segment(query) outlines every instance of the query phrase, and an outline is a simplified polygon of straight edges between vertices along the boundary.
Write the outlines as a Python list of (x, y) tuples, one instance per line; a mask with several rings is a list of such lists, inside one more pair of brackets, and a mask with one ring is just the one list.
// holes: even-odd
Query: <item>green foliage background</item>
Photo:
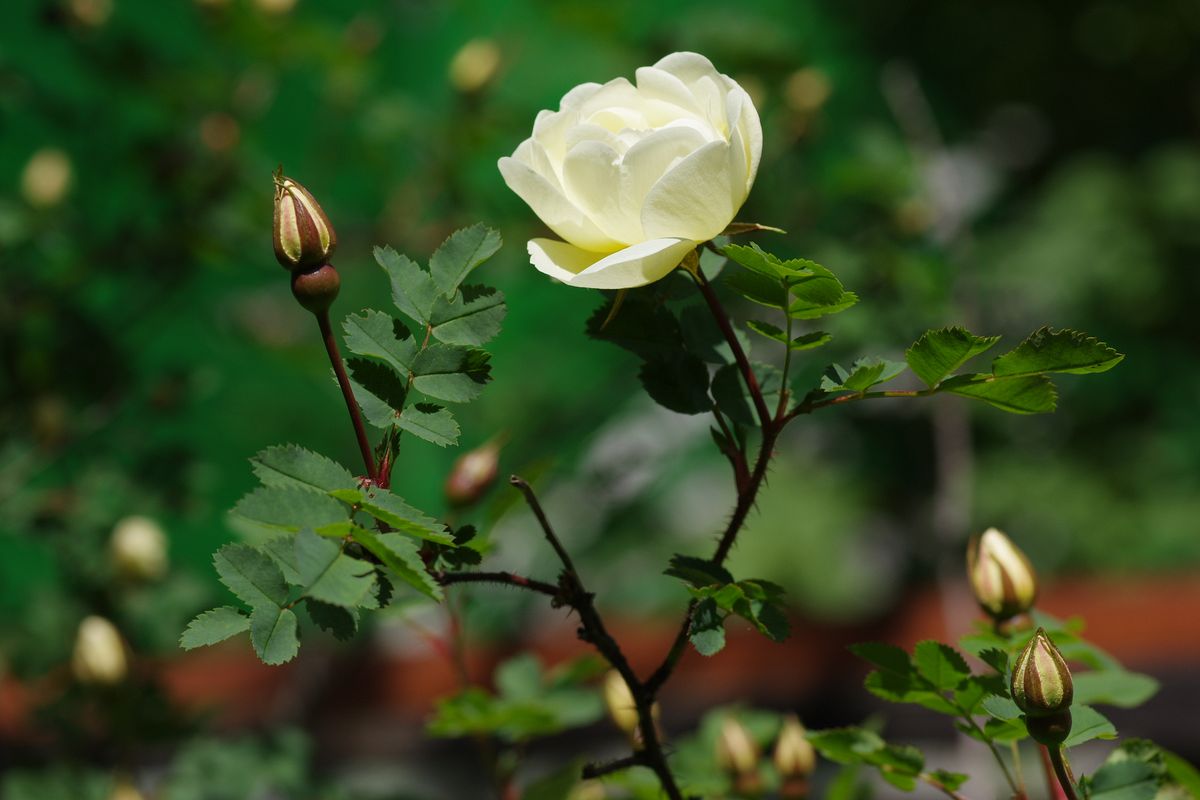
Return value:
[[(617, 602), (640, 610), (678, 604), (681, 590), (657, 569), (683, 543), (706, 539), (728, 499), (724, 468), (701, 427), (663, 419), (640, 394), (634, 359), (581, 335), (599, 296), (554, 285), (527, 265), (521, 242), (540, 231), (536, 219), (502, 183), (494, 164), (528, 134), (534, 115), (577, 83), (625, 75), (675, 49), (702, 51), (754, 93), (764, 119), (766, 150), (759, 180), (741, 217), (790, 231), (776, 251), (811, 257), (831, 267), (864, 301), (837, 320), (833, 344), (803, 361), (815, 378), (827, 363), (904, 344), (925, 328), (951, 323), (1014, 336), (1049, 322), (1091, 332), (1129, 355), (1121, 369), (1085, 385), (1064, 381), (1061, 411), (1049, 418), (1010, 418), (982, 407), (969, 410), (977, 446), (970, 528), (1004, 527), (1047, 573), (1183, 570), (1200, 563), (1200, 439), (1196, 261), (1200, 251), (1200, 3), (1183, 1), (973, 4), (945, 1), (758, 2), (361, 2), (302, 0), (289, 12), (266, 11), (264, 2), (113, 0), (111, 16), (94, 26), (80, 10), (106, 4), (12, 0), (0, 39), (0, 650), (11, 667), (31, 674), (65, 661), (78, 617), (111, 601), (102, 550), (113, 522), (131, 512), (159, 517), (169, 532), (175, 574), (170, 583), (118, 600), (138, 650), (171, 651), (186, 618), (219, 597), (210, 554), (232, 536), (224, 512), (254, 483), (246, 458), (267, 445), (291, 440), (355, 463), (354, 444), (309, 317), (292, 302), (269, 245), (270, 173), (279, 162), (318, 196), (339, 230), (343, 290), (335, 314), (384, 303), (389, 289), (370, 257), (375, 243), (425, 258), (450, 230), (482, 219), (501, 230), (507, 244), (483, 276), (506, 293), (511, 311), (494, 349), (492, 386), (460, 419), (467, 446), (507, 432), (502, 470), (540, 472), (563, 486), (552, 509), (600, 589), (620, 584)], [(734, 572), (777, 580), (807, 612), (844, 619), (882, 613), (905, 587), (932, 575), (941, 547), (930, 534), (935, 473), (929, 408), (908, 404), (826, 415), (788, 436), (759, 513), (735, 555)], [(435, 509), (454, 452), (406, 441), (395, 482), (415, 505)], [(60, 203), (39, 208), (21, 186), (29, 159), (42, 148), (60, 149), (71, 162), (72, 184)], [(495, 78), (479, 92), (456, 91), (446, 71), (458, 48), (479, 36), (495, 41), (503, 58)], [(910, 75), (918, 81), (946, 150), (934, 159), (885, 98)], [(496, 633), (512, 624), (508, 597), (489, 605)]]

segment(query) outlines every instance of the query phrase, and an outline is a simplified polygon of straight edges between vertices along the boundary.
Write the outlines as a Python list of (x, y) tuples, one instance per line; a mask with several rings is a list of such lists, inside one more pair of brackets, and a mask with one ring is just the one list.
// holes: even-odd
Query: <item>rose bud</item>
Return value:
[(984, 611), (999, 623), (1028, 611), (1035, 602), (1038, 588), (1036, 574), (1028, 558), (1007, 536), (995, 528), (990, 528), (982, 534), (974, 536), (969, 541), (967, 554), (968, 576), (977, 601)]
[(126, 677), (128, 669), (125, 647), (122, 637), (114, 625), (103, 617), (89, 616), (82, 621), (78, 630), (72, 658), (72, 672), (80, 683), (95, 685), (116, 685)]
[(501, 445), (494, 440), (466, 453), (456, 460), (444, 485), (444, 493), (449, 505), (459, 507), (472, 505), (479, 501), (495, 481), (497, 475)]
[(152, 580), (162, 577), (167, 569), (167, 544), (165, 534), (157, 522), (145, 516), (129, 516), (119, 521), (114, 528), (110, 543), (110, 557), (117, 572), (123, 577), (135, 580)]
[(789, 715), (783, 724), (774, 749), (773, 762), (781, 780), (781, 798), (805, 798), (808, 793), (808, 777), (815, 771), (816, 761), (816, 751), (806, 737), (806, 730), (795, 715)]
[(1058, 649), (1043, 629), (1039, 627), (1033, 637), (1016, 659), (1013, 668), (1010, 686), (1013, 701), (1026, 714), (1026, 724), (1031, 736), (1042, 745), (1056, 745), (1065, 740), (1071, 729), (1071, 715), (1069, 710), (1073, 697), (1073, 684), (1070, 670)]
[(758, 772), (760, 756), (759, 749), (744, 726), (734, 716), (725, 716), (716, 744), (716, 757), (718, 765), (734, 779), (735, 791), (742, 794), (755, 794), (761, 789), (761, 782)]
[(324, 211), (307, 189), (293, 180), (283, 176), (281, 170), (274, 175), (275, 187), (273, 241), (276, 258), (282, 266), (293, 272), (311, 270), (326, 263), (336, 248), (337, 241), (335, 231)]
[[(635, 749), (640, 749), (642, 744), (639, 718), (634, 697), (626, 682), (617, 671), (611, 670), (605, 675), (604, 688), (604, 700), (610, 717), (618, 729), (626, 734)], [(657, 702), (651, 707), (651, 715), (657, 726), (660, 711)]]

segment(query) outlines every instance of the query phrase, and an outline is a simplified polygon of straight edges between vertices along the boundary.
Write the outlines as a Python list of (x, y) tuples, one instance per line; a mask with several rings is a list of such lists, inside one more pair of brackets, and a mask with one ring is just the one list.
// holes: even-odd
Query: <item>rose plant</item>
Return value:
[[(537, 577), (483, 564), (485, 534), (464, 520), (497, 469), (498, 443), (464, 459), (448, 482), (456, 512), (445, 522), (406, 503), (394, 478), (403, 433), (443, 447), (455, 445), (461, 432), (449, 406), (475, 400), (491, 376), (485, 344), (498, 334), (507, 309), (500, 291), (465, 283), (501, 246), (499, 234), (479, 224), (453, 234), (423, 266), (389, 248), (375, 249), (399, 316), (374, 309), (348, 315), (342, 325), (345, 360), (328, 319), (340, 279), (329, 261), (337, 236), (313, 195), (293, 180), (277, 176), (275, 249), (299, 302), (314, 315), (349, 413), (364, 468), (356, 471), (293, 444), (269, 448), (251, 459), (261, 485), (236, 505), (233, 517), (253, 538), (217, 551), (215, 570), (240, 602), (203, 613), (183, 633), (183, 647), (203, 646), (246, 632), (262, 661), (282, 664), (298, 654), (301, 608), (313, 624), (343, 638), (353, 636), (365, 614), (391, 605), (404, 588), (435, 602), (461, 584), (489, 584), (539, 594), (578, 617), (578, 636), (594, 648), (608, 669), (604, 692), (614, 721), (629, 738), (629, 753), (613, 761), (568, 767), (529, 796), (635, 797), (807, 796), (816, 751), (833, 762), (877, 768), (882, 778), (907, 791), (923, 782), (956, 799), (967, 775), (926, 768), (919, 750), (888, 743), (866, 727), (806, 732), (799, 722), (720, 711), (694, 736), (667, 742), (659, 721), (659, 696), (689, 645), (706, 656), (723, 649), (725, 620), (736, 616), (776, 641), (789, 634), (782, 589), (766, 580), (731, 574), (725, 562), (757, 500), (781, 434), (790, 423), (828, 408), (868, 400), (953, 394), (1020, 415), (1053, 411), (1057, 396), (1050, 374), (1104, 373), (1124, 356), (1081, 332), (1042, 328), (977, 371), (962, 368), (1000, 342), (954, 326), (924, 332), (905, 350), (904, 363), (869, 357), (830, 367), (815, 387), (793, 373), (795, 359), (828, 343), (832, 334), (805, 326), (853, 307), (859, 298), (823, 265), (729, 242), (730, 236), (773, 228), (734, 221), (759, 169), (763, 133), (750, 95), (697, 53), (676, 53), (637, 71), (636, 85), (622, 79), (576, 87), (564, 96), (558, 110), (539, 113), (531, 136), (498, 163), (502, 176), (561, 240), (535, 238), (527, 245), (532, 266), (568, 286), (611, 290), (586, 326), (591, 337), (624, 347), (643, 362), (639, 377), (652, 399), (674, 412), (711, 417), (713, 440), (730, 467), (737, 498), (709, 553), (677, 554), (665, 569), (691, 597), (656, 669), (635, 672), (529, 482), (511, 477), (562, 568), (557, 576)], [(1052, 745), (1050, 778), (1071, 798), (1082, 792), (1098, 798), (1119, 778), (1150, 792), (1190, 778), (1174, 760), (1149, 746), (1076, 782), (1061, 749), (1116, 731), (1089, 703), (1136, 704), (1154, 692), (1153, 681), (1130, 673), (1080, 637), (1078, 628), (1036, 614), (1033, 565), (1004, 534), (990, 530), (971, 545), (969, 575), (980, 603), (993, 619), (959, 643), (985, 667), (974, 671), (958, 649), (924, 641), (911, 653), (879, 642), (854, 648), (875, 667), (865, 687), (879, 697), (940, 712), (991, 751), (1014, 797), (1026, 797), (1024, 778), (1000, 748), (1030, 736)], [(490, 739), (505, 749), (486, 748), (500, 794), (511, 796), (515, 753), (532, 737), (592, 721), (602, 708), (595, 691), (582, 687), (603, 671), (572, 665), (547, 671), (523, 657), (502, 666), (495, 693), (474, 686), (440, 703), (432, 732)], [(1054, 740), (1045, 736), (1036, 697), (1056, 696)], [(743, 323), (726, 310), (729, 294), (738, 297), (757, 312)], [(1066, 660), (1088, 667), (1071, 682)], [(883, 388), (909, 371), (907, 387)]]

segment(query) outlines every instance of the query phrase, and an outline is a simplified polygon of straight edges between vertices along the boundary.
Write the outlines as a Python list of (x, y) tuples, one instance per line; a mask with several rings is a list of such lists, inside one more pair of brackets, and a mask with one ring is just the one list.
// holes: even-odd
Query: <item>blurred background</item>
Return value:
[[(0, 797), (113, 798), (136, 783), (169, 798), (322, 797), (423, 798), (487, 796), (471, 779), (471, 743), (428, 739), (422, 729), (437, 696), (457, 688), (444, 656), (445, 610), (407, 605), (348, 645), (311, 634), (299, 661), (275, 670), (258, 665), (245, 641), (183, 657), (177, 637), (192, 615), (227, 599), (210, 566), (213, 550), (236, 537), (225, 511), (255, 484), (245, 459), (266, 445), (294, 441), (354, 465), (357, 450), (309, 315), (293, 303), (270, 247), (271, 171), (279, 164), (316, 194), (337, 227), (343, 288), (334, 313), (389, 305), (387, 282), (369, 252), (384, 242), (422, 261), (453, 228), (483, 220), (503, 232), (507, 245), (479, 276), (506, 292), (510, 310), (483, 401), (460, 412), (466, 448), (506, 434), (500, 469), (536, 476), (550, 512), (640, 666), (656, 662), (687, 595), (659, 571), (673, 552), (705, 553), (733, 497), (726, 464), (710, 445), (707, 420), (659, 410), (639, 390), (634, 357), (582, 335), (600, 294), (557, 286), (528, 266), (523, 244), (541, 225), (501, 180), (494, 164), (529, 134), (535, 114), (578, 83), (624, 76), (674, 50), (701, 51), (752, 93), (765, 124), (763, 168), (741, 218), (787, 229), (764, 246), (827, 264), (863, 302), (829, 323), (834, 343), (804, 358), (806, 375), (866, 353), (896, 358), (923, 329), (954, 323), (1014, 338), (1046, 323), (1089, 331), (1129, 356), (1115, 372), (1084, 380), (1064, 376), (1056, 415), (1017, 418), (967, 402), (866, 404), (800, 420), (788, 433), (758, 512), (733, 555), (733, 573), (778, 581), (794, 603), (796, 638), (782, 646), (734, 629), (728, 651), (708, 661), (690, 653), (665, 701), (667, 730), (687, 730), (709, 704), (737, 701), (799, 711), (811, 728), (854, 722), (878, 710), (845, 644), (879, 637), (902, 643), (965, 632), (977, 615), (962, 582), (963, 541), (995, 524), (1027, 551), (1044, 579), (1043, 608), (1060, 616), (1085, 615), (1093, 640), (1163, 684), (1144, 709), (1111, 713), (1123, 734), (1148, 736), (1197, 760), (1193, 715), (1200, 712), (1200, 314), (1200, 1), (1183, 0), (964, 3), (947, 0), (656, 2), (233, 0), (8, 0), (0, 43)], [(486, 683), (499, 660), (531, 647), (549, 664), (581, 652), (564, 614), (500, 589), (456, 593), (454, 624), (466, 632), (468, 678)], [(89, 614), (111, 619), (132, 651), (131, 683), (98, 693), (80, 685), (69, 665), (78, 627)], [(500, 488), (479, 516), (504, 567), (549, 576), (554, 565), (525, 518)], [(393, 488), (422, 509), (441, 510), (443, 480), (459, 452), (407, 440)], [(961, 766), (981, 756), (931, 717), (890, 708), (889, 736), (943, 748)], [(132, 570), (115, 555), (114, 530), (127, 518), (165, 534), (166, 562)], [(533, 765), (621, 746), (602, 724), (528, 748)]]

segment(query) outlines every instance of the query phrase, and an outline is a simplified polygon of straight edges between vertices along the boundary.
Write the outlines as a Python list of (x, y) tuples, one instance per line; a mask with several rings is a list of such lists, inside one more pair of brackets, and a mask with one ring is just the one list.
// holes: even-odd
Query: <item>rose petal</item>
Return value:
[(580, 142), (571, 148), (563, 164), (563, 185), (567, 197), (602, 231), (613, 240), (628, 244), (644, 238), (638, 208), (628, 208), (622, 201), (620, 189), (620, 157), (616, 150), (605, 142), (591, 140)]
[(724, 141), (716, 141), (698, 149), (667, 172), (649, 191), (644, 202), (641, 217), (644, 234), (649, 237), (677, 237), (700, 241), (705, 241), (717, 235), (728, 225), (737, 209), (733, 205), (729, 171), (727, 167), (729, 144)]
[(609, 252), (622, 245), (606, 235), (545, 178), (537, 173), (528, 165), (514, 158), (504, 157), (499, 160), (498, 166), (507, 185), (526, 202), (538, 217), (556, 234), (580, 247), (599, 252)]
[(610, 254), (602, 255), (585, 251), (566, 243), (547, 239), (534, 239), (529, 241), (528, 250), (532, 263), (539, 271), (572, 286), (587, 288), (608, 289), (632, 288), (654, 282), (664, 277), (674, 269), (697, 243), (686, 239), (662, 238), (639, 243)]
[(622, 195), (625, 202), (640, 210), (649, 191), (657, 181), (679, 162), (708, 143), (710, 136), (695, 123), (688, 125), (677, 123), (646, 134), (626, 152), (622, 160), (620, 170)]
[(677, 77), (689, 86), (704, 77), (717, 78), (720, 74), (709, 59), (697, 53), (684, 51), (670, 54), (664, 57), (654, 64), (655, 68), (671, 74)]

